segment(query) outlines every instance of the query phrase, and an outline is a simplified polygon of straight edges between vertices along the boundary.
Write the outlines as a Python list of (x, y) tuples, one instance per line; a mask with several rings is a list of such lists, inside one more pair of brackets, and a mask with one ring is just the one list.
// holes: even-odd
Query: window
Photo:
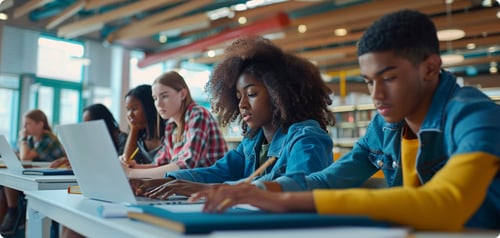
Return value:
[(30, 108), (37, 108), (43, 111), (46, 115), (52, 127), (61, 124), (74, 123), (78, 122), (81, 115), (81, 83), (68, 82), (50, 79), (40, 78), (35, 78), (35, 83), (31, 85), (30, 96), (32, 100), (30, 103)]
[(53, 127), (59, 124), (76, 123), (81, 116), (81, 98), (83, 71), (84, 67), (90, 63), (84, 56), (85, 50), (84, 43), (45, 36), (40, 36), (38, 39), (37, 73), (34, 79), (34, 84), (30, 85), (30, 108), (38, 108), (43, 111), (47, 115), (49, 122)]
[(40, 77), (76, 82), (81, 82), (83, 66), (89, 63), (88, 59), (84, 58), (84, 46), (80, 43), (53, 38), (41, 36), (38, 40), (37, 76)]
[(129, 88), (131, 89), (139, 85), (146, 84), (151, 85), (154, 80), (164, 72), (165, 72), (165, 68), (164, 63), (159, 63), (143, 68), (138, 68), (138, 62), (140, 58), (144, 57), (144, 53), (136, 51), (132, 51), (130, 59), (130, 79)]
[(18, 126), (17, 117), (19, 113), (19, 80), (18, 76), (12, 75), (0, 75), (0, 101), (2, 104), (0, 107), (0, 134), (6, 135), (9, 141), (14, 142), (17, 135), (17, 130)]
[(205, 86), (209, 79), (210, 71), (210, 67), (203, 65), (184, 62), (174, 68), (168, 66), (169, 62), (158, 63), (144, 68), (139, 68), (137, 65), (139, 58), (144, 57), (143, 53), (135, 51), (136, 52), (131, 52), (130, 65), (130, 82), (129, 87), (132, 88), (142, 84), (146, 84), (151, 85), (155, 79), (165, 72), (172, 70), (176, 71), (184, 78), (194, 100), (199, 104), (209, 109), (210, 107), (207, 94), (205, 91)]

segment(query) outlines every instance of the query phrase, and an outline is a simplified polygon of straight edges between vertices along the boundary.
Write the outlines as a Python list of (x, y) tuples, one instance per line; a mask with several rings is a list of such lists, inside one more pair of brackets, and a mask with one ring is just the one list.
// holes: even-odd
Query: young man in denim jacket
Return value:
[[(247, 203), (265, 210), (277, 212), (296, 211), (313, 211), (324, 214), (360, 215), (424, 230), (458, 230), (468, 227), (477, 228), (500, 229), (500, 143), (498, 139), (500, 134), (500, 107), (476, 88), (458, 86), (455, 76), (441, 69), (441, 60), (435, 26), (427, 16), (415, 11), (403, 10), (383, 17), (366, 30), (358, 45), (358, 52), (361, 74), (368, 86), (378, 113), (371, 122), (364, 137), (360, 138), (351, 151), (323, 171), (310, 174), (289, 174), (271, 182), (254, 185), (244, 184), (220, 186), (193, 195), (192, 200), (207, 197), (204, 210), (210, 212), (218, 212), (239, 203)], [(383, 170), (389, 188), (376, 189), (358, 188), (378, 170)], [(269, 191), (287, 191), (279, 193)]]

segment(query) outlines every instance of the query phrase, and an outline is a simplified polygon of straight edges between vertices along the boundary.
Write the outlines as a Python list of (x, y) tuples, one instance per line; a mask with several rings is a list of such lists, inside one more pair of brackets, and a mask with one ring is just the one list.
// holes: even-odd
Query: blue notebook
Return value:
[(142, 212), (132, 211), (128, 211), (128, 217), (132, 219), (138, 220), (160, 226), (185, 234), (204, 234), (219, 230), (251, 230), (264, 229), (295, 228), (322, 227), (342, 226), (387, 227), (392, 225), (387, 222), (376, 221), (366, 217), (352, 216), (328, 215), (321, 215), (314, 213), (269, 213), (260, 211), (235, 208), (229, 210), (224, 213), (183, 212), (172, 212), (160, 207), (150, 206), (136, 206), (142, 209)]
[(21, 172), (25, 175), (74, 175), (73, 170), (69, 169), (65, 169), (49, 168), (43, 168), (35, 169), (37, 168), (34, 168), (30, 169), (25, 169)]

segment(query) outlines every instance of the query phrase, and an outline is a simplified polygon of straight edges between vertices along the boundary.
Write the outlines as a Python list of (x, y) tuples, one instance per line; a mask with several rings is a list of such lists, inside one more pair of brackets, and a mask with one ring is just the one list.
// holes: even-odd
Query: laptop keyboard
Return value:
[(144, 203), (152, 205), (171, 204), (183, 204), (188, 203), (187, 201), (188, 197), (184, 196), (176, 195), (172, 196), (170, 196), (167, 200), (163, 200), (146, 197), (137, 196), (136, 199), (138, 203), (144, 204)]

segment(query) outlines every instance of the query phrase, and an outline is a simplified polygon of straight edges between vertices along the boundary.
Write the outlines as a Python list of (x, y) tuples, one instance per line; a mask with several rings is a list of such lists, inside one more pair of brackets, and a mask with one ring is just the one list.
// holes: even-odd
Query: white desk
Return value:
[[(49, 191), (29, 191), (25, 193), (28, 201), (28, 212), (27, 237), (31, 238), (36, 237), (41, 237), (43, 226), (41, 221), (45, 218), (49, 218), (74, 230), (88, 237), (163, 237), (176, 238), (185, 236), (163, 228), (141, 222), (131, 220), (127, 218), (102, 218), (98, 213), (97, 206), (107, 203), (89, 199), (77, 194), (67, 194), (67, 192), (62, 190), (51, 190)], [(188, 236), (191, 238), (198, 236)]]
[(76, 177), (73, 175), (68, 175), (60, 176), (62, 175), (52, 176), (24, 175), (19, 173), (14, 173), (6, 169), (0, 169), (0, 185), (2, 185), (22, 191), (41, 190), (64, 189), (71, 185), (77, 185)]
[[(45, 218), (50, 218), (88, 237), (160, 237), (179, 238), (183, 237), (194, 238), (200, 237), (207, 238), (251, 238), (258, 237), (289, 238), (311, 236), (318, 238), (323, 237), (331, 237), (335, 234), (342, 234), (342, 231), (337, 228), (297, 229), (263, 230), (241, 231), (215, 232), (208, 235), (184, 235), (156, 226), (138, 221), (134, 221), (126, 218), (103, 218), (98, 215), (97, 206), (108, 203), (88, 199), (80, 195), (72, 194), (59, 190), (53, 190), (49, 191), (30, 191), (25, 193), (28, 200), (28, 213), (30, 216), (27, 227), (28, 237), (42, 237), (40, 232), (43, 227), (40, 221)], [(417, 232), (413, 233), (408, 237), (423, 238), (454, 238), (458, 237), (493, 238), (499, 236), (500, 232), (492, 231), (488, 232), (443, 233), (435, 232)], [(349, 234), (349, 237), (367, 237), (366, 234), (363, 236), (359, 236), (360, 231), (355, 234)], [(376, 234), (370, 234), (371, 238)], [(345, 238), (345, 234), (340, 236)]]

